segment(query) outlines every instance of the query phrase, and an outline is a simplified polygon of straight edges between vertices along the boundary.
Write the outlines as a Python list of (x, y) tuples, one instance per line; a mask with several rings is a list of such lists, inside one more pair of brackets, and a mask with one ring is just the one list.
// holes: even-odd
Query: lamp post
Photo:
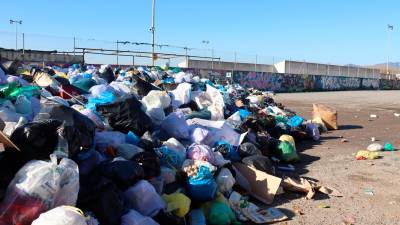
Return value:
[(152, 0), (152, 22), (150, 30), (152, 33), (152, 65), (154, 68), (155, 62), (155, 0)]
[(389, 73), (389, 63), (390, 47), (390, 32), (393, 31), (393, 27), (394, 29), (393, 25), (389, 25), (388, 23), (387, 28), (387, 57), (386, 72), (387, 76)]
[(15, 49), (17, 50), (18, 48), (18, 25), (22, 25), (22, 20), (13, 20), (11, 19), (9, 20), (10, 24), (15, 24), (16, 34), (16, 39), (15, 37), (16, 45)]
[[(211, 50), (211, 55), (212, 63), (211, 61), (212, 65), (211, 63), (211, 69), (214, 69), (214, 49), (213, 48), (209, 50)], [(205, 44), (210, 44), (210, 41), (208, 40), (203, 40), (202, 43)]]

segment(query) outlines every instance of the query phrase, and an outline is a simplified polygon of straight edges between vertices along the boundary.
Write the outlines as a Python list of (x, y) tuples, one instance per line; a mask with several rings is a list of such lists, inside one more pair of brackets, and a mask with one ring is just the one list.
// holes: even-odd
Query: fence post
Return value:
[(257, 53), (255, 56), (255, 72), (257, 72)]

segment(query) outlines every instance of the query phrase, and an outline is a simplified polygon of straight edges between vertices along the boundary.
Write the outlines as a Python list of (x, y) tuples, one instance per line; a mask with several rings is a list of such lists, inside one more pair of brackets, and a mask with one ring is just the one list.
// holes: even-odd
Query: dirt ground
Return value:
[[(381, 152), (382, 159), (357, 161), (354, 155), (358, 150), (365, 149), (372, 143), (371, 137), (375, 137), (378, 143), (391, 142), (395, 148), (400, 149), (400, 117), (395, 117), (394, 112), (400, 113), (400, 91), (349, 91), (347, 92), (330, 92), (308, 93), (277, 94), (275, 100), (284, 104), (306, 118), (311, 118), (312, 103), (321, 103), (337, 108), (339, 117), (339, 130), (327, 133), (323, 135), (320, 142), (300, 143), (298, 149), (302, 158), (302, 162), (295, 165), (299, 175), (318, 179), (324, 184), (335, 188), (342, 192), (345, 197), (331, 197), (321, 194), (317, 194), (314, 200), (305, 200), (304, 195), (289, 193), (276, 196), (273, 206), (279, 208), (289, 216), (291, 220), (278, 224), (288, 224), (292, 225), (303, 224), (311, 225), (334, 224), (374, 224), (400, 224), (400, 151), (392, 152)], [(304, 215), (296, 215), (295, 211), (296, 207), (304, 211)], [(379, 118), (370, 118), (370, 114), (376, 114)], [(341, 142), (341, 135), (349, 142)], [(331, 208), (320, 208), (319, 205), (326, 205)]]

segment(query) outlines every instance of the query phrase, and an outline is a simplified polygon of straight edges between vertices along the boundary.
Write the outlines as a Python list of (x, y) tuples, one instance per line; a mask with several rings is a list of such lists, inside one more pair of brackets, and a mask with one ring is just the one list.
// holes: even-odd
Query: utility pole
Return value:
[(390, 36), (390, 32), (393, 31), (394, 26), (389, 24), (387, 26), (387, 57), (386, 72), (387, 76), (389, 73), (389, 63), (390, 47), (390, 40), (391, 42)]
[(22, 20), (13, 20), (11, 19), (9, 20), (10, 24), (15, 24), (15, 28), (16, 32), (15, 35), (15, 48), (17, 51), (18, 47), (18, 25), (22, 25)]
[(150, 29), (152, 33), (152, 65), (154, 68), (155, 62), (155, 0), (152, 0), (152, 20), (151, 29)]
[(119, 66), (119, 42), (117, 39), (117, 49), (116, 54), (117, 62), (117, 66)]

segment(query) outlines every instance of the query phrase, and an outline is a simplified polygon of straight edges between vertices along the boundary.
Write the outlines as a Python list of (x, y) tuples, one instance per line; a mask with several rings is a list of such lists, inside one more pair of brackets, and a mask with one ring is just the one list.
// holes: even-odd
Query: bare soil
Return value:
[[(371, 137), (375, 137), (378, 143), (383, 144), (388, 141), (393, 144), (395, 148), (400, 148), (400, 117), (393, 116), (395, 112), (400, 113), (400, 91), (350, 91), (346, 92), (332, 92), (277, 94), (275, 100), (282, 103), (305, 118), (312, 118), (312, 103), (321, 103), (336, 108), (339, 116), (339, 130), (330, 132), (323, 135), (320, 142), (307, 142), (299, 143), (298, 148), (303, 162), (296, 164), (296, 173), (302, 176), (314, 178), (329, 186), (333, 187), (341, 191), (344, 197), (330, 197), (323, 194), (317, 194), (313, 200), (306, 200), (302, 194), (288, 193), (276, 196), (273, 206), (279, 208), (290, 217), (289, 221), (278, 223), (291, 225), (304, 224), (320, 225), (324, 224), (361, 224), (365, 225), (390, 224), (400, 224), (400, 151), (388, 152), (380, 152), (382, 158), (374, 160), (355, 160), (355, 153), (359, 150), (366, 149), (368, 145), (372, 143)], [(303, 211), (303, 216), (296, 213), (299, 209)], [(376, 114), (378, 118), (370, 118), (370, 114)], [(320, 205), (326, 205), (331, 208), (319, 208)], [(349, 142), (341, 142), (343, 136)]]

